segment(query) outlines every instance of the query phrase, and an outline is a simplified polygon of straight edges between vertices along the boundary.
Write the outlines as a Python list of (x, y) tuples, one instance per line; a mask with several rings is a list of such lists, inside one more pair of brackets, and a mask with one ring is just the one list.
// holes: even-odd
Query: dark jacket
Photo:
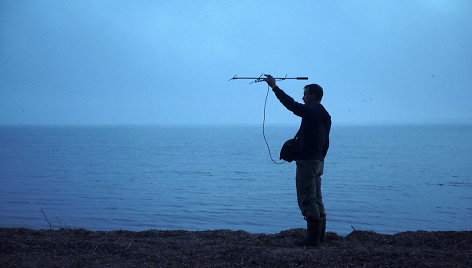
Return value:
[(302, 118), (301, 126), (298, 133), (299, 147), (297, 154), (295, 156), (295, 160), (324, 160), (329, 147), (329, 136), (331, 125), (331, 117), (324, 107), (320, 104), (318, 104), (311, 106), (297, 102), (278, 87), (274, 87), (273, 90), (276, 96), (285, 107), (296, 115)]

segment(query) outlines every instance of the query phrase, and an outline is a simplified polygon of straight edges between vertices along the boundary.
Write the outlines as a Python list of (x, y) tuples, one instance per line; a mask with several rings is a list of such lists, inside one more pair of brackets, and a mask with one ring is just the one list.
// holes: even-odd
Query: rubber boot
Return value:
[(306, 219), (307, 221), (307, 234), (305, 238), (305, 239), (295, 241), (294, 244), (297, 246), (314, 247), (318, 247), (320, 243), (321, 223), (322, 225), (321, 218), (315, 218), (317, 219), (310, 220)]
[(324, 243), (326, 238), (326, 214), (325, 214), (321, 216), (321, 220), (320, 237), (320, 243)]

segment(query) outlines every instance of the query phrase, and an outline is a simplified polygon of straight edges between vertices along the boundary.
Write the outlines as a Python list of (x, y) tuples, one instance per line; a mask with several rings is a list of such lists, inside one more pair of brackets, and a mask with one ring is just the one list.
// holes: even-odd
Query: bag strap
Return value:
[(297, 139), (300, 133), (301, 129), (301, 127), (300, 127), (293, 139)]

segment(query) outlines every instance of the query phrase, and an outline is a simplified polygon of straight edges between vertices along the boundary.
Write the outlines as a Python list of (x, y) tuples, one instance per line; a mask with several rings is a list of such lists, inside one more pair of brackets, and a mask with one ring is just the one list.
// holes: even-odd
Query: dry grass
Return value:
[(144, 266), (175, 267), (290, 267), (294, 266), (363, 267), (397, 266), (418, 267), (472, 267), (472, 231), (456, 232), (425, 232), (421, 231), (400, 233), (393, 235), (386, 235), (363, 231), (355, 231), (345, 237), (338, 236), (334, 233), (328, 233), (326, 242), (321, 248), (297, 248), (291, 244), (294, 240), (303, 236), (304, 231), (300, 229), (293, 229), (274, 234), (252, 234), (242, 231), (219, 230), (211, 231), (160, 231), (154, 230), (138, 232), (125, 231), (95, 232), (82, 229), (38, 230), (19, 228), (0, 228), (0, 267), (81, 267), (85, 266), (140, 267)]

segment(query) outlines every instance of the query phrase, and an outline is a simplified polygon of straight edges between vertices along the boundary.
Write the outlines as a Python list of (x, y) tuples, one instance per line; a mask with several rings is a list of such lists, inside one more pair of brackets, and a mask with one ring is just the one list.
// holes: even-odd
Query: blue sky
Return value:
[[(267, 88), (263, 83), (249, 85), (245, 80), (228, 81), (233, 75), (252, 76), (268, 73), (278, 76), (309, 76), (309, 81), (282, 81), (278, 85), (300, 103), (305, 83), (318, 83), (324, 88), (325, 96), (322, 102), (332, 115), (334, 124), (387, 124), (472, 123), (472, 15), (472, 2), (466, 0), (390, 1), (21, 1), (0, 1), (0, 124), (261, 124), (264, 100)], [(267, 124), (298, 124), (300, 119), (284, 109), (271, 92), (268, 99)]]

